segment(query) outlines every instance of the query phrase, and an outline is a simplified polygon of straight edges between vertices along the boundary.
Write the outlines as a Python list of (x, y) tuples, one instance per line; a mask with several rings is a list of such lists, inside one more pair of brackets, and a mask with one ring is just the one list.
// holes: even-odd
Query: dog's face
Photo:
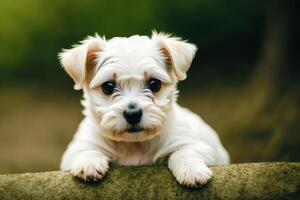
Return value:
[(85, 99), (83, 103), (86, 108), (85, 114), (93, 118), (104, 136), (112, 140), (133, 142), (148, 140), (161, 133), (172, 107), (172, 103), (176, 100), (176, 84), (178, 80), (182, 80), (186, 78), (186, 73), (190, 66), (196, 50), (196, 46), (164, 34), (153, 33), (152, 37), (142, 36), (134, 36), (127, 38), (114, 38), (108, 41), (98, 36), (90, 37), (79, 45), (69, 50), (66, 50), (59, 55), (62, 65), (75, 82), (75, 89), (79, 89), (83, 88)]

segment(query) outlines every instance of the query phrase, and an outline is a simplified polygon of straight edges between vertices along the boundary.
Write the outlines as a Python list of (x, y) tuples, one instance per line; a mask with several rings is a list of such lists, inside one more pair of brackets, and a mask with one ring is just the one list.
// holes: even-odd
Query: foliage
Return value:
[(2, 0), (0, 4), (0, 11), (2, 15), (0, 22), (0, 74), (1, 82), (20, 80), (30, 81), (39, 80), (47, 80), (52, 82), (66, 80), (65, 76), (58, 67), (57, 54), (62, 48), (68, 48), (72, 44), (84, 38), (88, 34), (92, 35), (96, 32), (109, 38), (116, 36), (127, 36), (135, 34), (150, 34), (153, 29), (170, 32), (190, 40), (200, 46), (198, 55), (201, 61), (215, 62), (216, 58), (223, 60), (229, 57), (233, 60), (252, 59), (256, 54), (262, 29), (262, 25), (264, 14), (265, 1), (241, 1), (233, 0), (229, 1), (213, 0), (190, 0), (184, 1), (176, 0), (172, 1), (146, 0), (142, 1), (134, 0), (121, 0), (103, 1), (89, 0), (85, 1), (57, 0), (48, 1), (28, 0), (18, 0), (14, 1)]

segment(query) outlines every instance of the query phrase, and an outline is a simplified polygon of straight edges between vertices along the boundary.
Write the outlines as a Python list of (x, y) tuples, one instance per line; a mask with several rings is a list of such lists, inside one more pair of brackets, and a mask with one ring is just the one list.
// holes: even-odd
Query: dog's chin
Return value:
[(159, 135), (160, 131), (156, 128), (145, 128), (137, 126), (132, 126), (123, 130), (103, 131), (101, 132), (103, 136), (109, 139), (114, 141), (133, 142), (141, 142), (149, 140), (153, 138), (158, 135)]

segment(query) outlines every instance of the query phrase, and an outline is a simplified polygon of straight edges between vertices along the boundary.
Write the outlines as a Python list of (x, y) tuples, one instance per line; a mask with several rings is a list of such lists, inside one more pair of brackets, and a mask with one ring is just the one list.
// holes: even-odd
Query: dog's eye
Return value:
[(157, 79), (153, 78), (154, 79), (150, 79), (148, 82), (148, 83), (147, 87), (153, 92), (158, 92), (161, 88), (161, 81)]
[(114, 81), (107, 81), (103, 83), (101, 87), (104, 94), (109, 95), (110, 95), (114, 92), (115, 86), (116, 85)]

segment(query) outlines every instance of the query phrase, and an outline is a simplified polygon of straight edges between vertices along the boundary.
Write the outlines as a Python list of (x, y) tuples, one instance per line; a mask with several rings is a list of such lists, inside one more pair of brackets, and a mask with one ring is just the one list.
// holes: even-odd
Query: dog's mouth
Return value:
[(131, 126), (124, 131), (131, 133), (136, 133), (140, 132), (144, 130), (142, 127), (138, 126)]

